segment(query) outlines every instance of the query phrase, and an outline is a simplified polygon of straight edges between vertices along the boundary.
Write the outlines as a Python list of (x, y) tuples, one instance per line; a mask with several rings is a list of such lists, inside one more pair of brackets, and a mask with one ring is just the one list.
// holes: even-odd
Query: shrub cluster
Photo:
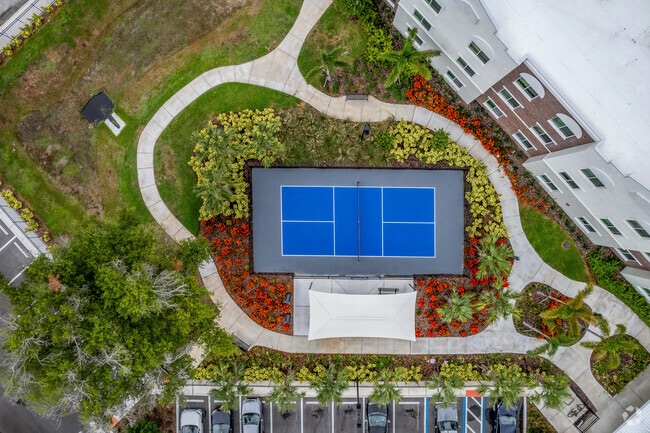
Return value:
[[(10, 189), (7, 188), (0, 191), (0, 193), (9, 206), (10, 207), (15, 210), (23, 209), (20, 213), (20, 217), (26, 222), (27, 226), (26, 231), (39, 231), (39, 223), (35, 220), (33, 212), (27, 208), (23, 208), (23, 203), (17, 198), (15, 196), (14, 192)], [(46, 230), (40, 238), (45, 242), (50, 242), (50, 235)]]
[(450, 141), (447, 133), (442, 130), (433, 131), (418, 125), (401, 120), (391, 132), (393, 143), (391, 154), (397, 161), (402, 162), (410, 157), (414, 156), (423, 163), (428, 164), (446, 163), (452, 167), (467, 169), (466, 180), (469, 185), (465, 197), (469, 205), (473, 220), (466, 228), (467, 235), (480, 237), (487, 232), (499, 237), (507, 237), (507, 232), (502, 219), (501, 207), (499, 196), (491, 183), (485, 170), (485, 165), (471, 156), (467, 150), (455, 143)]
[(218, 215), (233, 216), (237, 218), (247, 218), (249, 214), (248, 184), (244, 179), (244, 168), (247, 160), (259, 160), (265, 167), (269, 167), (274, 161), (285, 153), (285, 148), (275, 136), (281, 125), (280, 118), (272, 108), (261, 110), (247, 110), (218, 115), (214, 121), (193, 136), (197, 142), (194, 148), (194, 153), (189, 162), (197, 177), (196, 192), (203, 202), (199, 215), (200, 220), (205, 221)]

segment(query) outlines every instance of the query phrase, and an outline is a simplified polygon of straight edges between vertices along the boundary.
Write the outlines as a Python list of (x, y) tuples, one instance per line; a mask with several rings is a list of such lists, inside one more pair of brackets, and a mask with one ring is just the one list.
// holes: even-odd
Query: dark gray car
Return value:
[(232, 412), (230, 411), (226, 412), (222, 411), (218, 408), (213, 411), (211, 416), (212, 426), (212, 433), (232, 433), (232, 425), (233, 427), (232, 418)]
[(387, 433), (388, 427), (389, 422), (388, 417), (389, 412), (388, 405), (383, 406), (375, 403), (369, 402), (367, 406), (366, 416), (367, 430), (368, 433)]
[(501, 400), (497, 405), (496, 416), (496, 428), (497, 433), (515, 433), (517, 426), (517, 406), (516, 404), (509, 408), (506, 407)]

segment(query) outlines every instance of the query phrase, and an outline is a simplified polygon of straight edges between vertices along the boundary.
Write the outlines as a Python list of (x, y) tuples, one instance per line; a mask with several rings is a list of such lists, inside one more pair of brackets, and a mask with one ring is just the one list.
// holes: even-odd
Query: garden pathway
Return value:
[[(220, 67), (204, 73), (185, 86), (163, 104), (140, 134), (137, 150), (138, 181), (143, 199), (154, 218), (171, 237), (178, 241), (193, 236), (170, 211), (161, 198), (155, 182), (154, 165), (154, 148), (158, 138), (173, 118), (209, 89), (227, 82), (247, 83), (267, 87), (295, 96), (329, 116), (359, 122), (377, 122), (391, 117), (414, 122), (432, 129), (445, 129), (454, 141), (467, 148), (471, 155), (486, 164), (489, 177), (500, 195), (504, 219), (515, 254), (520, 258), (514, 265), (510, 278), (511, 288), (519, 292), (530, 282), (543, 282), (569, 296), (574, 296), (585, 284), (573, 281), (554, 270), (541, 260), (528, 241), (521, 226), (517, 199), (508, 180), (495, 159), (480, 143), (450, 120), (419, 107), (385, 103), (370, 97), (368, 101), (346, 101), (344, 97), (332, 98), (306, 83), (297, 66), (297, 58), (303, 43), (310, 31), (330, 4), (331, 0), (305, 0), (295, 24), (280, 45), (265, 56), (244, 64)], [(287, 336), (267, 330), (253, 322), (227, 294), (213, 261), (205, 263), (200, 270), (205, 285), (214, 301), (222, 305), (220, 325), (251, 346), (259, 345), (289, 352), (338, 353), (449, 354), (508, 352), (522, 353), (541, 344), (540, 340), (523, 336), (516, 332), (512, 320), (501, 320), (479, 334), (464, 338), (421, 338), (414, 342), (387, 339), (355, 338), (308, 341), (307, 337)], [(608, 413), (592, 428), (591, 432), (612, 432), (622, 421), (629, 406), (640, 407), (650, 396), (650, 381), (635, 381), (616, 397), (610, 397), (596, 381), (589, 368), (590, 352), (578, 345), (561, 349), (550, 359), (578, 384), (598, 409), (599, 414)], [(625, 323), (629, 333), (650, 350), (650, 329), (626, 306), (607, 291), (597, 287), (586, 301), (596, 311), (604, 315), (612, 324)], [(561, 412), (544, 408), (543, 412), (560, 432), (575, 431), (566, 415), (569, 406)], [(585, 339), (595, 338), (588, 332)]]

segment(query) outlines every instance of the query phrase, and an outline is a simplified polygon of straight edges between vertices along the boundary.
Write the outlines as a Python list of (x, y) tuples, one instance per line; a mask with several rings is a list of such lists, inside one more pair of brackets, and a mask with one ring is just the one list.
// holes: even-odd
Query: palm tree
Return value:
[(582, 324), (587, 325), (594, 324), (592, 325), (602, 324), (594, 313), (584, 302), (585, 298), (593, 291), (593, 284), (589, 283), (583, 290), (579, 291), (577, 295), (569, 301), (551, 310), (544, 311), (541, 315), (547, 325), (553, 329), (557, 328), (555, 321), (556, 319), (567, 320), (569, 327), (569, 335), (575, 337), (580, 335)]
[(325, 405), (331, 401), (339, 404), (342, 402), (342, 394), (349, 386), (346, 369), (339, 369), (333, 364), (330, 365), (323, 375), (310, 382), (310, 386), (317, 392), (316, 398), (320, 405)]
[(213, 380), (217, 385), (210, 393), (211, 397), (221, 402), (221, 410), (228, 411), (238, 406), (238, 396), (244, 396), (252, 393), (252, 388), (242, 383), (246, 367), (244, 363), (236, 362), (231, 365), (223, 364), (216, 365), (216, 371)]
[(429, 50), (421, 51), (417, 50), (413, 44), (416, 36), (417, 29), (414, 29), (409, 32), (409, 36), (404, 43), (404, 47), (399, 51), (391, 51), (380, 54), (379, 60), (389, 63), (391, 70), (384, 84), (385, 87), (389, 87), (396, 83), (401, 84), (401, 79), (421, 75), (427, 79), (431, 79), (431, 74), (429, 62), (431, 58), (440, 55), (440, 50)]
[(492, 369), (489, 373), (489, 377), (493, 383), (489, 384), (481, 384), (477, 389), (479, 393), (488, 395), (492, 404), (496, 404), (498, 400), (502, 400), (505, 407), (510, 408), (514, 407), (526, 387), (532, 385), (531, 381), (523, 374), (519, 366), (515, 364), (505, 367)]
[(607, 368), (613, 370), (620, 366), (620, 353), (632, 350), (636, 348), (636, 344), (626, 336), (626, 327), (622, 324), (617, 324), (615, 334), (610, 336), (608, 331), (605, 335), (605, 338), (601, 337), (600, 341), (584, 342), (579, 343), (586, 348), (593, 349), (593, 356), (595, 360), (600, 360), (605, 359)]
[(538, 393), (532, 397), (536, 402), (543, 401), (546, 406), (555, 409), (559, 409), (564, 406), (564, 402), (570, 395), (569, 387), (570, 381), (568, 377), (564, 374), (559, 374), (561, 375), (550, 377), (546, 377), (541, 381), (542, 389), (541, 393)]
[(451, 323), (453, 319), (462, 323), (472, 318), (474, 310), (472, 302), (476, 296), (472, 293), (465, 294), (461, 296), (454, 286), (446, 304), (442, 307), (436, 310), (439, 314), (441, 320), (446, 323)]
[(381, 406), (385, 406), (392, 402), (399, 402), (402, 398), (401, 392), (392, 380), (394, 378), (391, 371), (384, 369), (379, 373), (379, 380), (375, 382), (373, 390), (369, 397), (370, 401), (374, 402)]
[(494, 287), (500, 289), (503, 285), (503, 276), (509, 274), (514, 256), (512, 249), (504, 242), (501, 242), (499, 236), (494, 234), (489, 234), (480, 240), (477, 246), (479, 259), (477, 269), (477, 278), (488, 278), (492, 276), (495, 278)]
[(268, 394), (267, 398), (276, 404), (278, 410), (283, 416), (291, 413), (295, 409), (297, 400), (304, 397), (305, 393), (297, 390), (293, 383), (295, 379), (295, 374), (290, 371), (284, 378), (281, 383), (275, 386), (272, 391)]
[(324, 85), (326, 86), (330, 84), (332, 80), (332, 76), (339, 69), (345, 68), (349, 66), (349, 63), (342, 58), (348, 52), (342, 47), (334, 48), (327, 51), (320, 49), (320, 63), (310, 70), (305, 74), (305, 78), (308, 79), (318, 75), (325, 74), (325, 80)]
[(528, 351), (527, 354), (531, 356), (537, 356), (542, 354), (547, 353), (549, 357), (554, 356), (560, 346), (565, 346), (575, 344), (575, 338), (563, 332), (559, 332), (556, 337), (550, 336), (546, 336), (543, 334), (546, 340), (544, 344), (534, 349)]
[(432, 398), (435, 402), (441, 402), (444, 407), (449, 407), (457, 402), (456, 391), (464, 387), (464, 381), (459, 375), (454, 374), (449, 377), (443, 379), (441, 376), (433, 376), (426, 384), (426, 386), (434, 391)]
[(490, 291), (486, 291), (482, 292), (476, 305), (475, 308), (478, 312), (484, 308), (489, 308), (488, 323), (492, 323), (501, 318), (505, 318), (512, 316), (516, 319), (520, 318), (522, 313), (511, 301), (515, 301), (521, 297), (521, 294), (513, 291), (509, 289), (505, 289), (494, 293)]

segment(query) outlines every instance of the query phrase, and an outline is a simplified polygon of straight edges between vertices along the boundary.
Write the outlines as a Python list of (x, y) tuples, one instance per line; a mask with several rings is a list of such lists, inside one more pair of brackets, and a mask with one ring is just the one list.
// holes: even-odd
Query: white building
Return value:
[(394, 4), (387, 0), (396, 9), (394, 24), (405, 36), (410, 28), (418, 28), (416, 44), (423, 49), (438, 49), (443, 53), (431, 63), (452, 85), (464, 101), (481, 103), (522, 148), (529, 157), (525, 165), (540, 181), (557, 202), (595, 244), (612, 247), (628, 266), (622, 274), (650, 301), (650, 83), (650, 0), (400, 0)]

